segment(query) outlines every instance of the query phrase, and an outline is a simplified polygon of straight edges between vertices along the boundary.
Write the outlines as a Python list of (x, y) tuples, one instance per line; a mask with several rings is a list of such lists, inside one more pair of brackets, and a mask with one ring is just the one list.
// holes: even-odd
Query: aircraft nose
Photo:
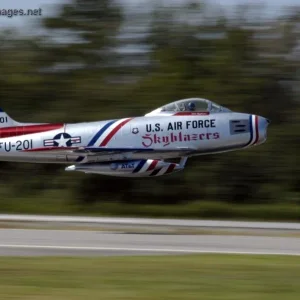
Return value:
[(261, 116), (257, 116), (258, 120), (258, 125), (257, 123), (258, 129), (257, 127), (258, 133), (258, 139), (257, 144), (261, 144), (265, 142), (267, 138), (267, 130), (269, 123), (270, 125), (270, 120), (266, 118)]
[(261, 126), (268, 126), (270, 124), (270, 120), (264, 117), (260, 116), (258, 116), (259, 124)]

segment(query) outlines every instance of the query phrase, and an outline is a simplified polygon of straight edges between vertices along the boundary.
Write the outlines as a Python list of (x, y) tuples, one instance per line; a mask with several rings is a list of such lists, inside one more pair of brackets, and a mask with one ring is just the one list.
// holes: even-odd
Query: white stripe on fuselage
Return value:
[(112, 124), (112, 125), (105, 130), (105, 131), (98, 139), (95, 143), (94, 145), (97, 146), (99, 146), (104, 140), (118, 125), (124, 121), (128, 119), (129, 118), (125, 118), (121, 119)]
[(255, 115), (252, 115), (251, 117), (252, 123), (251, 121), (252, 125), (252, 139), (249, 145), (252, 145), (256, 139), (256, 128)]

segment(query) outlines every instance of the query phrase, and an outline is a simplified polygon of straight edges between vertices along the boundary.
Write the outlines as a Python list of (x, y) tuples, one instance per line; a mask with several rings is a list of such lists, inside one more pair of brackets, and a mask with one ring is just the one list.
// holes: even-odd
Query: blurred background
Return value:
[[(190, 205), (193, 217), (203, 216), (203, 203), (213, 205), (214, 209), (209, 216), (217, 218), (220, 214), (219, 205), (246, 207), (264, 205), (271, 209), (275, 206), (280, 207), (277, 216), (285, 213), (283, 208), (290, 204), (300, 220), (300, 90), (299, 86), (300, 74), (300, 6), (295, 5), (298, 1), (239, 1), (182, 1), (96, 0), (44, 1), (32, 0), (26, 2), (26, 8), (42, 8), (42, 17), (0, 16), (0, 105), (11, 117), (21, 122), (83, 122), (142, 115), (169, 102), (188, 97), (204, 97), (232, 110), (262, 115), (272, 120), (267, 142), (258, 147), (241, 151), (191, 158), (184, 171), (170, 176), (148, 179), (131, 179), (65, 172), (63, 165), (12, 163), (0, 162), (0, 212), (80, 212), (102, 213), (101, 205), (107, 203), (122, 203), (117, 207), (106, 208), (107, 214), (122, 214), (126, 208), (139, 204), (141, 214), (152, 205), (161, 205), (161, 215), (172, 215), (172, 210), (167, 207)], [(0, 8), (24, 8), (24, 1), (11, 1)]]

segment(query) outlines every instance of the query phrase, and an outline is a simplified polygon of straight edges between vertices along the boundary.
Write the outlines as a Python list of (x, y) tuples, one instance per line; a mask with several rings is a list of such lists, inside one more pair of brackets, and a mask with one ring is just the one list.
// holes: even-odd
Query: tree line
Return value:
[(189, 97), (201, 97), (209, 99), (233, 110), (266, 116), (272, 121), (268, 131), (268, 141), (260, 147), (221, 154), (195, 157), (189, 160), (183, 172), (164, 177), (137, 179), (110, 177), (65, 172), (63, 165), (9, 163), (0, 162), (0, 198), (7, 202), (37, 197), (90, 205), (95, 202), (116, 201), (127, 203), (153, 203), (174, 204), (197, 200), (248, 203), (300, 202), (300, 191), (299, 134), (300, 130), (299, 71), (299, 9), (295, 8), (278, 17), (268, 18), (260, 7), (250, 6), (236, 6), (235, 14), (229, 16), (217, 7), (192, 2), (176, 7), (154, 4), (147, 8), (126, 12), (125, 8), (109, 0), (74, 0), (68, 4), (61, 4), (56, 17), (45, 17), (40, 25), (42, 34), (26, 36), (14, 31), (2, 31), (0, 38), (0, 103), (7, 113), (20, 122), (82, 122), (142, 115), (166, 103)]

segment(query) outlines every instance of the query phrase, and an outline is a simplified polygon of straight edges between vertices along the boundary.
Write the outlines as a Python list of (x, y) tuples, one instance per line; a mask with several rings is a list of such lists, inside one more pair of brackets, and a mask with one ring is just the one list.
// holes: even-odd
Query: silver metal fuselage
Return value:
[[(58, 163), (71, 164), (90, 163), (134, 159), (163, 159), (187, 156), (201, 155), (235, 150), (262, 144), (266, 139), (268, 120), (263, 117), (241, 113), (228, 112), (224, 113), (212, 113), (205, 115), (146, 116), (116, 120), (71, 124), (53, 124), (25, 125), (14, 128), (0, 128), (0, 161), (7, 161), (41, 163)], [(100, 154), (83, 155), (72, 150), (89, 147), (109, 150)], [(27, 126), (36, 126), (38, 132), (31, 133)], [(141, 151), (133, 151), (138, 148)], [(15, 134), (14, 130), (19, 131)]]

